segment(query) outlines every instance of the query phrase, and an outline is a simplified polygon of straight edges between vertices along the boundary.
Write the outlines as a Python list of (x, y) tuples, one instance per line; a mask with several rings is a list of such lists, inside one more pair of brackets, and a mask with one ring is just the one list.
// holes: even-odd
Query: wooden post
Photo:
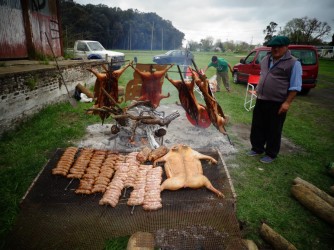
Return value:
[(89, 98), (94, 98), (94, 95), (85, 87), (79, 83), (79, 84), (76, 85), (77, 88)]

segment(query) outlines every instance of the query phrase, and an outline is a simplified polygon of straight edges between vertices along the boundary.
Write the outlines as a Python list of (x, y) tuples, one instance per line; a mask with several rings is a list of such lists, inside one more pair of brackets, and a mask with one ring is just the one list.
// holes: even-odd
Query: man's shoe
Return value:
[(264, 156), (264, 157), (260, 159), (260, 162), (265, 163), (270, 163), (275, 160), (274, 159), (274, 158), (271, 157), (267, 155)]
[(261, 154), (256, 152), (252, 150), (248, 152), (247, 151), (247, 155), (253, 157), (251, 156), (256, 156)]

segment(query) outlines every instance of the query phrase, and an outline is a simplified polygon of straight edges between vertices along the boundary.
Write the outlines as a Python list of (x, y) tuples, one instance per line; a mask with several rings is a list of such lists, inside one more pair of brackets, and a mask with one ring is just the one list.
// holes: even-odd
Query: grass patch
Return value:
[[(319, 219), (301, 205), (291, 196), (290, 191), (292, 180), (298, 176), (312, 183), (326, 192), (333, 183), (333, 179), (327, 175), (325, 167), (329, 161), (333, 161), (334, 135), (333, 125), (334, 121), (332, 99), (322, 98), (324, 94), (334, 89), (334, 74), (333, 70), (334, 62), (330, 60), (320, 60), (320, 66), (318, 86), (306, 96), (298, 96), (289, 111), (284, 130), (284, 136), (297, 145), (301, 149), (279, 156), (271, 165), (262, 165), (257, 158), (249, 158), (244, 154), (248, 150), (239, 140), (239, 135), (231, 133), (230, 137), (234, 141), (239, 153), (232, 157), (225, 157), (237, 194), (237, 216), (244, 226), (243, 233), (245, 238), (253, 239), (258, 245), (264, 244), (259, 235), (260, 222), (265, 222), (291, 242), (299, 249), (333, 249), (334, 241), (334, 229), (323, 221)], [(79, 102), (76, 110), (67, 102), (56, 105), (49, 106), (23, 124), (14, 131), (8, 132), (3, 135), (0, 142), (0, 179), (1, 183), (0, 190), (1, 197), (0, 204), (1, 214), (0, 218), (1, 228), (0, 235), (1, 243), (12, 226), (19, 211), (19, 202), (33, 180), (53, 154), (57, 148), (64, 148), (71, 145), (84, 136), (87, 125), (100, 122), (98, 116), (89, 116), (84, 114), (84, 110), (92, 105)], [(232, 90), (230, 94), (223, 92), (217, 93), (216, 96), (225, 113), (231, 117), (227, 130), (231, 132), (231, 127), (238, 124), (251, 124), (252, 113), (244, 110), (243, 106), (245, 90), (245, 84), (233, 84), (230, 76)], [(139, 63), (151, 63), (154, 56), (162, 51), (125, 51), (126, 59), (131, 60), (136, 56)], [(163, 99), (161, 103), (173, 103), (179, 99), (175, 88), (166, 81), (163, 87), (163, 93), (170, 92), (171, 98)], [(199, 68), (204, 68), (209, 62), (214, 53), (195, 53), (195, 61)], [(127, 69), (120, 79), (120, 85), (125, 86), (129, 80), (133, 78), (133, 70)], [(231, 54), (223, 55), (233, 65), (239, 61), (241, 57)], [(106, 249), (111, 249), (115, 241), (111, 240), (106, 243)], [(215, 74), (214, 68), (210, 68), (207, 72), (208, 78)], [(168, 74), (173, 78), (178, 78), (178, 73), (172, 72)], [(176, 67), (172, 67), (171, 71), (176, 71)]]

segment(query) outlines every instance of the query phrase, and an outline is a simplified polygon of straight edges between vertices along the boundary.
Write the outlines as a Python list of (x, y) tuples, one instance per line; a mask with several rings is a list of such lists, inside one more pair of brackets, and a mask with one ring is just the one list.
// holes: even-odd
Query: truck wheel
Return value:
[(238, 75), (236, 70), (234, 73), (233, 71), (233, 81), (236, 85), (237, 84), (239, 83), (238, 79)]

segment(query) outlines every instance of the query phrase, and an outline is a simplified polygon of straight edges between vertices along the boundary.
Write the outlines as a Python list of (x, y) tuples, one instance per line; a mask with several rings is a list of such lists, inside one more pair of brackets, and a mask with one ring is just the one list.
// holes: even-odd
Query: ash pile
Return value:
[[(100, 123), (91, 125), (86, 128), (86, 135), (77, 144), (78, 147), (123, 151), (136, 151), (145, 146), (150, 146), (149, 140), (147, 137), (147, 130), (153, 136), (155, 141), (160, 145), (164, 145), (169, 148), (174, 145), (180, 143), (186, 144), (194, 148), (217, 148), (223, 155), (228, 155), (236, 153), (236, 149), (229, 140), (227, 136), (220, 133), (212, 126), (205, 129), (192, 125), (186, 117), (186, 114), (182, 106), (175, 104), (169, 104), (167, 105), (161, 105), (154, 111), (158, 117), (164, 117), (178, 113), (179, 115), (166, 126), (152, 125), (138, 126), (132, 142), (130, 142), (133, 126), (133, 121), (129, 121), (128, 126), (120, 126), (120, 130), (117, 134), (113, 134), (112, 129), (115, 125), (115, 122), (103, 124)], [(135, 113), (139, 113), (143, 111), (136, 110)]]

